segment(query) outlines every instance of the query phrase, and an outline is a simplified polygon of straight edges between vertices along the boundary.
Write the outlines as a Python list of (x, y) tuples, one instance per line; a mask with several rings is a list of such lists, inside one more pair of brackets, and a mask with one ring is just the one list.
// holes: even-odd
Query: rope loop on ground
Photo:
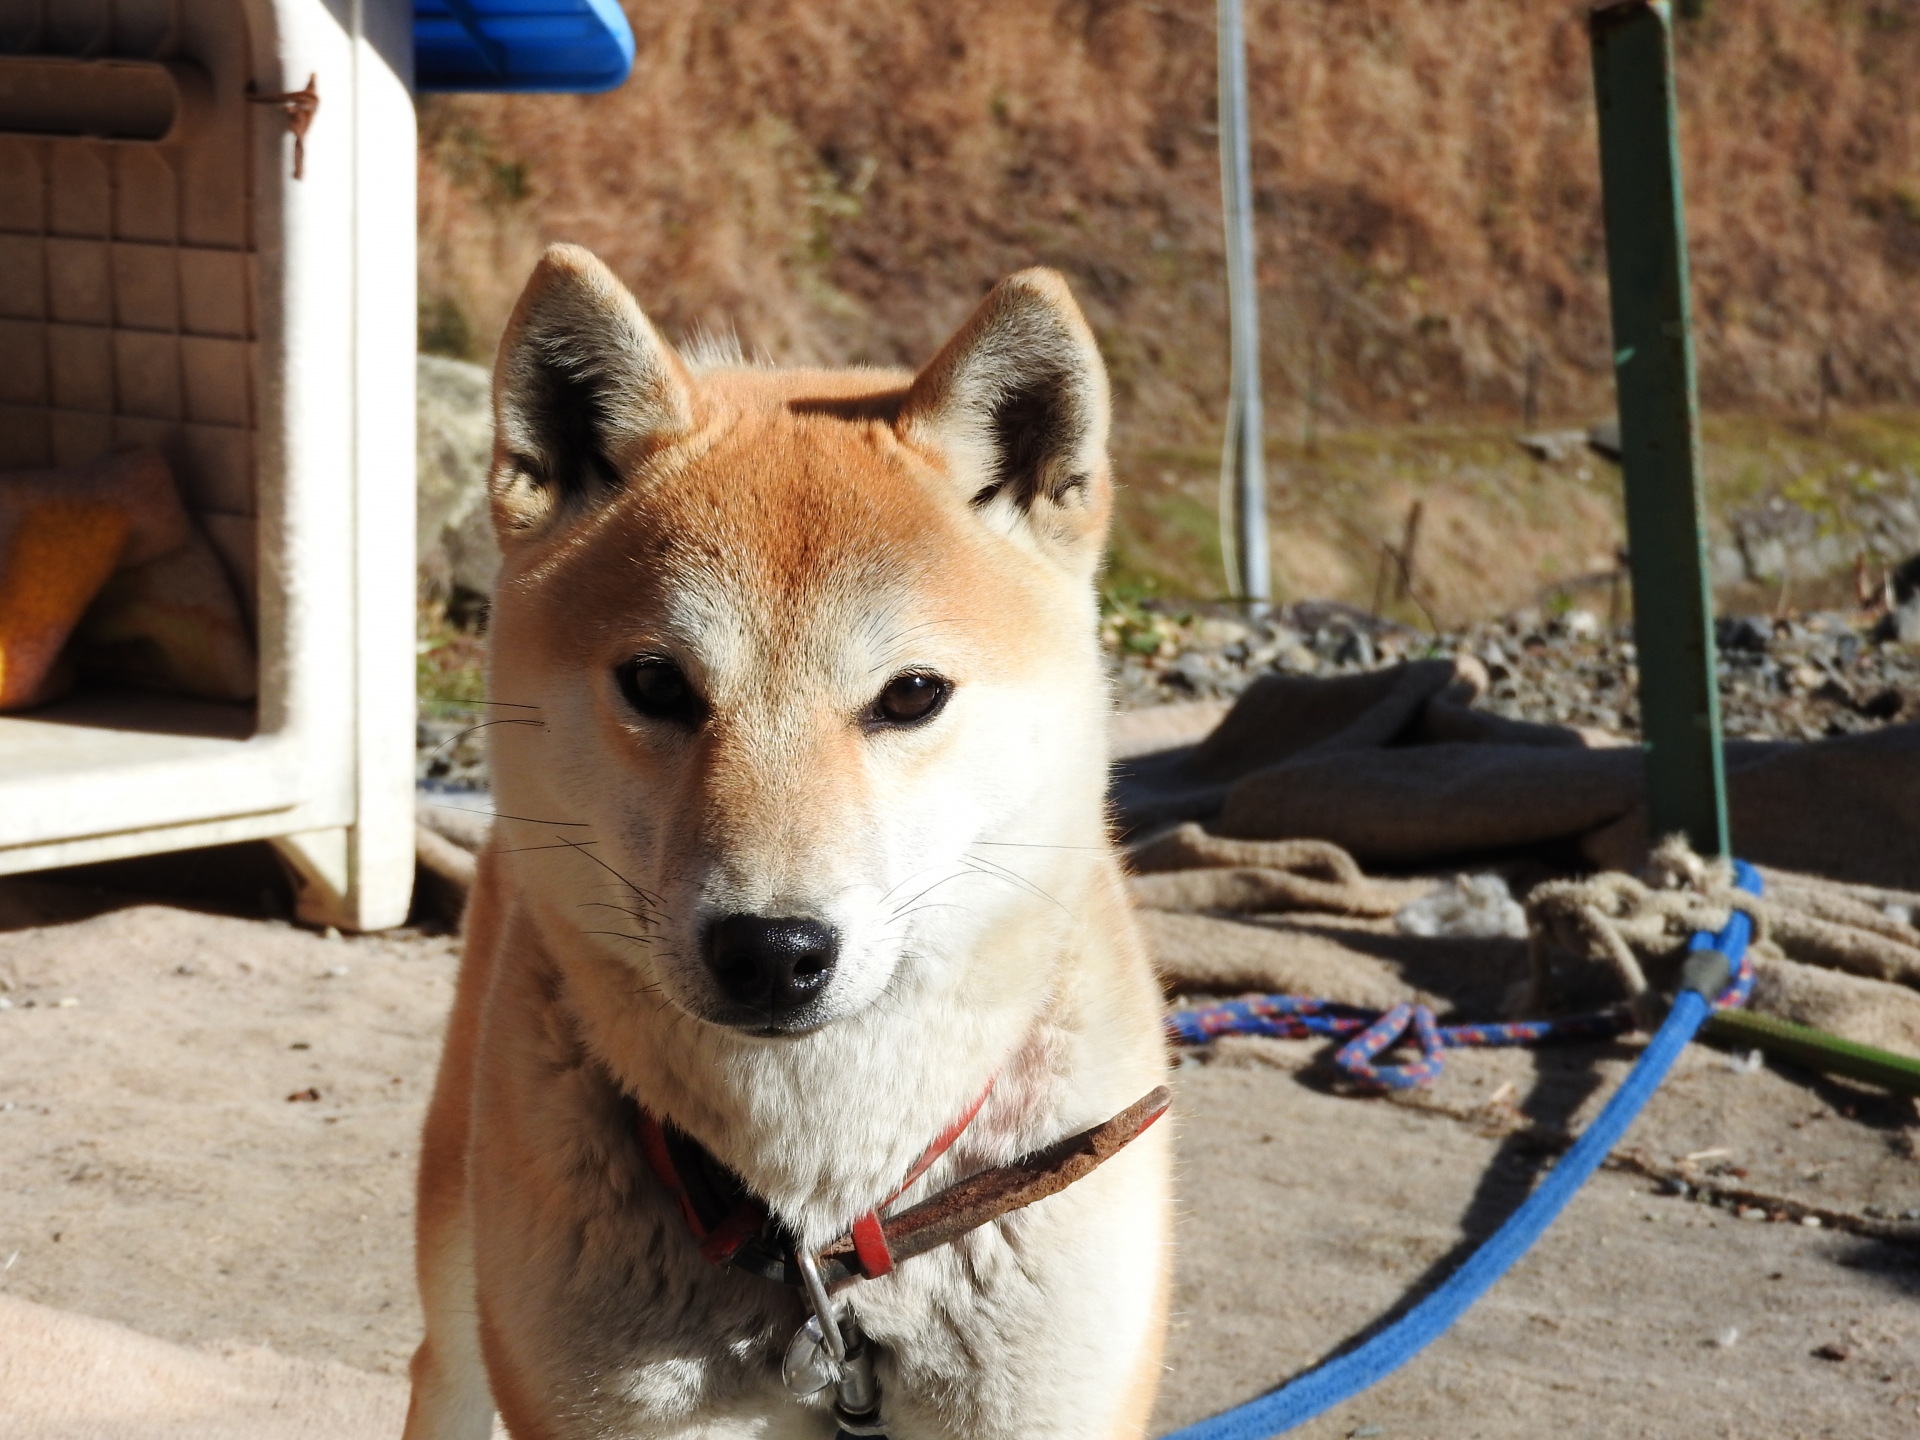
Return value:
[[(1745, 916), (1752, 939), (1739, 947), (1728, 986), (1713, 1002), (1716, 1009), (1744, 1005), (1755, 981), (1751, 947), (1765, 936), (1765, 914), (1758, 902), (1759, 875), (1742, 861), (1704, 862), (1676, 838), (1662, 846), (1644, 873), (1653, 883), (1616, 873), (1538, 886), (1527, 902), (1538, 955), (1544, 934), (1559, 939), (1570, 932), (1587, 937), (1593, 958), (1625, 957), (1615, 971), (1636, 981), (1627, 1006), (1581, 1015), (1519, 1022), (1441, 1026), (1427, 1005), (1407, 1001), (1382, 1011), (1308, 997), (1263, 994), (1172, 1012), (1166, 1020), (1170, 1040), (1177, 1045), (1202, 1045), (1227, 1034), (1292, 1039), (1320, 1036), (1345, 1040), (1332, 1062), (1351, 1081), (1375, 1089), (1404, 1090), (1431, 1084), (1441, 1074), (1444, 1049), (1507, 1046), (1612, 1038), (1639, 1028), (1655, 1029), (1661, 1020), (1632, 945), (1665, 951), (1670, 926), (1684, 925), (1674, 948), (1702, 948), (1702, 938), (1726, 931), (1735, 915)], [(1421, 1058), (1399, 1064), (1378, 1064), (1379, 1057), (1411, 1034)]]
[(1531, 1009), (1545, 1006), (1554, 948), (1606, 965), (1614, 973), (1629, 1003), (1639, 1008), (1645, 1021), (1650, 988), (1640, 957), (1669, 957), (1686, 947), (1690, 935), (1723, 930), (1734, 913), (1746, 914), (1753, 930), (1753, 943), (1765, 943), (1769, 929), (1766, 903), (1738, 883), (1737, 861), (1704, 859), (1688, 848), (1683, 837), (1673, 835), (1656, 847), (1638, 876), (1608, 871), (1585, 878), (1542, 882), (1526, 898), (1532, 978)]
[[(1411, 1088), (1431, 1083), (1441, 1073), (1443, 1041), (1432, 1011), (1426, 1006), (1401, 1003), (1390, 1008), (1373, 1025), (1341, 1048), (1334, 1057), (1335, 1065), (1357, 1080), (1390, 1089)], [(1416, 1038), (1422, 1059), (1397, 1065), (1375, 1065), (1377, 1056), (1410, 1033)]]

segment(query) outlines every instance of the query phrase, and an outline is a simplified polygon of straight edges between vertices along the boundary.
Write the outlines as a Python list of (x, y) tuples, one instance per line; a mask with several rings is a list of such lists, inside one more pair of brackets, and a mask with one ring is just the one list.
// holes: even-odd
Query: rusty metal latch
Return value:
[(310, 74), (307, 84), (301, 91), (248, 96), (251, 103), (276, 105), (282, 108), (288, 119), (288, 126), (294, 140), (294, 160), (292, 179), (299, 180), (303, 179), (304, 163), (304, 140), (316, 114), (320, 102), (317, 90), (317, 75)]

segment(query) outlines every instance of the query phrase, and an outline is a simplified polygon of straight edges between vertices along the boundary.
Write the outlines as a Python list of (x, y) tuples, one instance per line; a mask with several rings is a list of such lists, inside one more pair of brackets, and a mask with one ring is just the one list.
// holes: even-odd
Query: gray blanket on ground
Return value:
[[(1648, 851), (1639, 747), (1596, 732), (1510, 720), (1472, 708), (1485, 676), (1473, 660), (1427, 660), (1364, 674), (1322, 679), (1274, 675), (1257, 680), (1199, 743), (1120, 760), (1114, 768), (1114, 802), (1124, 830), (1138, 836), (1178, 821), (1199, 820), (1214, 834), (1259, 839), (1314, 839), (1335, 842), (1369, 865), (1420, 865), (1559, 841), (1574, 843), (1598, 868), (1636, 869)], [(1920, 725), (1909, 724), (1815, 742), (1731, 742), (1726, 749), (1733, 845), (1744, 859), (1861, 884), (1920, 889)]]

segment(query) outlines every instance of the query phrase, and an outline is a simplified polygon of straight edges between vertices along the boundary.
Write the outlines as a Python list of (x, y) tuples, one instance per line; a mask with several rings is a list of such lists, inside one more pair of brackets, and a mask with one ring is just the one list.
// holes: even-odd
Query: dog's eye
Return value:
[(706, 704), (682, 671), (670, 661), (656, 656), (640, 656), (620, 666), (616, 674), (622, 693), (635, 711), (644, 716), (693, 728), (706, 718)]
[(940, 676), (918, 671), (899, 674), (888, 682), (871, 707), (869, 722), (885, 725), (914, 725), (928, 720), (942, 708), (952, 689), (951, 684)]

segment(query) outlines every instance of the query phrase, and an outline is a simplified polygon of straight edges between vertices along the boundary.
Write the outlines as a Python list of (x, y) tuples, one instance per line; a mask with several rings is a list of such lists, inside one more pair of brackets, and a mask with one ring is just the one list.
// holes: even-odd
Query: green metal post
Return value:
[(1729, 844), (1699, 457), (1698, 426), (1669, 10), (1663, 0), (1617, 0), (1590, 12), (1614, 348), (1651, 836), (1682, 832), (1700, 854), (1725, 855)]

